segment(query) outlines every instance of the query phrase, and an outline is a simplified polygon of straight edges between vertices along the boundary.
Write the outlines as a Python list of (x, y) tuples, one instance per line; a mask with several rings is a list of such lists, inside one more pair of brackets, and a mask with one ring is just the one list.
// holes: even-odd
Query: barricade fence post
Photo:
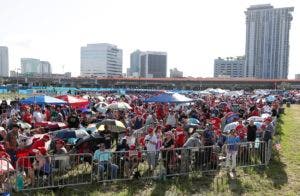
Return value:
[(9, 193), (11, 192), (13, 188), (12, 186), (13, 182), (13, 178), (15, 174), (15, 171), (9, 160), (8, 160), (4, 158), (0, 158), (1, 169), (0, 172), (0, 194), (4, 194)]
[(63, 155), (35, 156), (19, 157), (16, 164), (16, 173), (17, 171), (15, 187), (16, 191), (21, 191), (51, 188), (88, 184), (92, 184), (92, 171), (91, 167), (92, 155), (88, 153), (82, 154), (67, 154)]

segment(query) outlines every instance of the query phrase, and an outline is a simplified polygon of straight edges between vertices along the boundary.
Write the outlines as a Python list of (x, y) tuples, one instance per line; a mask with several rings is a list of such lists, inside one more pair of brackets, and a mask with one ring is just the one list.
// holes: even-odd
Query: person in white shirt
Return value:
[(169, 110), (169, 113), (166, 120), (166, 125), (170, 127), (170, 129), (173, 128), (177, 127), (176, 126), (177, 122), (175, 114), (173, 110)]
[(145, 136), (145, 139), (144, 139), (147, 152), (147, 158), (150, 172), (151, 170), (152, 172), (155, 168), (156, 164), (156, 154), (157, 138), (155, 134), (154, 133), (154, 129), (150, 127), (148, 130), (148, 135)]
[(45, 117), (42, 113), (40, 108), (36, 108), (36, 109), (33, 113), (33, 117), (35, 122), (43, 122), (45, 119)]

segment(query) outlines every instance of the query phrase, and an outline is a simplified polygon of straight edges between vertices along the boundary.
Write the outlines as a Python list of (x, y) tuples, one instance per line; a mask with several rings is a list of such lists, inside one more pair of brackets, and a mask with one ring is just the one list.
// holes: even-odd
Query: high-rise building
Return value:
[(160, 52), (146, 51), (148, 52), (144, 52), (141, 54), (140, 71), (140, 75), (141, 77), (152, 78), (165, 78), (167, 74), (167, 53), (165, 52)]
[(175, 69), (170, 69), (170, 78), (182, 78), (183, 76), (183, 72), (178, 70), (177, 68), (173, 68)]
[(40, 73), (45, 74), (51, 74), (52, 73), (51, 68), (51, 64), (47, 61), (40, 61)]
[(220, 58), (215, 59), (214, 62), (214, 77), (229, 77), (231, 78), (236, 77), (240, 77), (238, 78), (244, 77), (245, 59), (244, 57), (238, 57), (232, 58), (234, 57), (228, 57), (225, 59), (218, 57)]
[(4, 77), (8, 77), (9, 73), (9, 64), (8, 51), (8, 47), (2, 46), (0, 46), (0, 76)]
[(21, 58), (21, 73), (25, 75), (36, 74), (46, 74), (44, 75), (50, 74), (52, 73), (51, 68), (51, 64), (47, 61), (40, 61), (39, 59), (29, 58)]
[(276, 79), (287, 78), (288, 74), (289, 52), (289, 33), (292, 17), (291, 13), (294, 9), (293, 7), (279, 8), (274, 8), (269, 4), (264, 4), (262, 5), (254, 5), (249, 7), (245, 13), (246, 15), (246, 61), (245, 76), (247, 77), (271, 79)]
[(113, 76), (122, 76), (122, 50), (118, 48), (114, 45), (105, 43), (100, 43), (98, 44), (87, 44), (87, 46), (81, 47), (81, 76), (98, 76), (102, 77)]
[(130, 59), (130, 63), (129, 76), (134, 76), (138, 77), (140, 73), (141, 56), (143, 53), (142, 51), (138, 50), (137, 50), (132, 53), (131, 52)]

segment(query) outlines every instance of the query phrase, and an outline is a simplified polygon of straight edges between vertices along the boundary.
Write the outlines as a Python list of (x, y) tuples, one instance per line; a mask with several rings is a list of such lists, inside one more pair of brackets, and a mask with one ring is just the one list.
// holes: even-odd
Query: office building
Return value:
[(142, 51), (138, 50), (137, 50), (132, 53), (131, 52), (130, 59), (130, 66), (128, 74), (130, 74), (127, 76), (138, 77), (139, 77), (140, 73), (140, 66), (141, 60), (141, 56), (143, 53)]
[(0, 76), (4, 77), (8, 77), (9, 73), (9, 63), (8, 52), (8, 48), (4, 46), (0, 46)]
[(173, 68), (175, 69), (170, 69), (170, 78), (182, 78), (183, 76), (183, 72), (178, 70), (177, 68)]
[(160, 52), (146, 51), (148, 52), (144, 52), (141, 54), (140, 65), (140, 77), (151, 78), (165, 78), (167, 74), (167, 53), (165, 52)]
[(245, 13), (246, 15), (246, 59), (245, 76), (248, 77), (270, 79), (286, 79), (288, 75), (289, 51), (289, 34), (292, 18), (291, 12), (295, 9), (293, 7), (279, 8), (275, 8), (269, 4), (265, 4), (263, 5), (254, 5), (249, 7)]
[(300, 74), (295, 74), (295, 78), (296, 80), (300, 80)]
[(46, 74), (44, 75), (50, 74), (52, 73), (51, 68), (51, 64), (47, 61), (40, 61), (40, 59), (28, 58), (21, 58), (21, 73), (25, 75), (42, 74)]
[(114, 45), (105, 43), (101, 43), (97, 44), (87, 44), (87, 46), (81, 47), (81, 76), (90, 76), (105, 77), (122, 76), (122, 50), (118, 48)]
[(218, 57), (220, 58), (215, 59), (214, 62), (214, 77), (239, 78), (244, 77), (245, 59), (244, 57), (238, 57), (232, 58), (234, 57), (228, 57), (225, 59)]
[(40, 73), (45, 74), (51, 74), (52, 73), (51, 68), (51, 64), (47, 61), (40, 61), (40, 71), (39, 69)]

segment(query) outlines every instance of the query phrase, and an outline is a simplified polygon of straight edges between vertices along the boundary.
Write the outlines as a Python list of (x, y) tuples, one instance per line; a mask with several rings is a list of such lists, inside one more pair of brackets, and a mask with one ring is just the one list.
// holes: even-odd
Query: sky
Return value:
[(295, 73), (300, 73), (299, 58), (297, 54), (300, 50), (300, 10), (300, 0), (183, 0), (0, 0), (0, 45), (9, 47), (9, 58), (10, 70), (16, 70), (20, 65), (20, 58), (36, 58), (50, 62), (54, 73), (72, 72), (72, 76), (78, 76), (80, 72), (80, 47), (90, 43), (113, 43), (123, 50), (123, 73), (130, 65), (130, 53), (137, 49), (144, 51), (164, 51), (168, 53), (168, 70), (175, 67), (184, 72), (184, 76), (203, 77), (212, 77), (214, 60), (216, 57), (240, 56), (245, 54), (245, 41), (246, 33), (245, 16), (244, 12), (250, 5), (271, 3), (275, 7), (295, 7), (290, 33), (289, 78), (294, 78)]

